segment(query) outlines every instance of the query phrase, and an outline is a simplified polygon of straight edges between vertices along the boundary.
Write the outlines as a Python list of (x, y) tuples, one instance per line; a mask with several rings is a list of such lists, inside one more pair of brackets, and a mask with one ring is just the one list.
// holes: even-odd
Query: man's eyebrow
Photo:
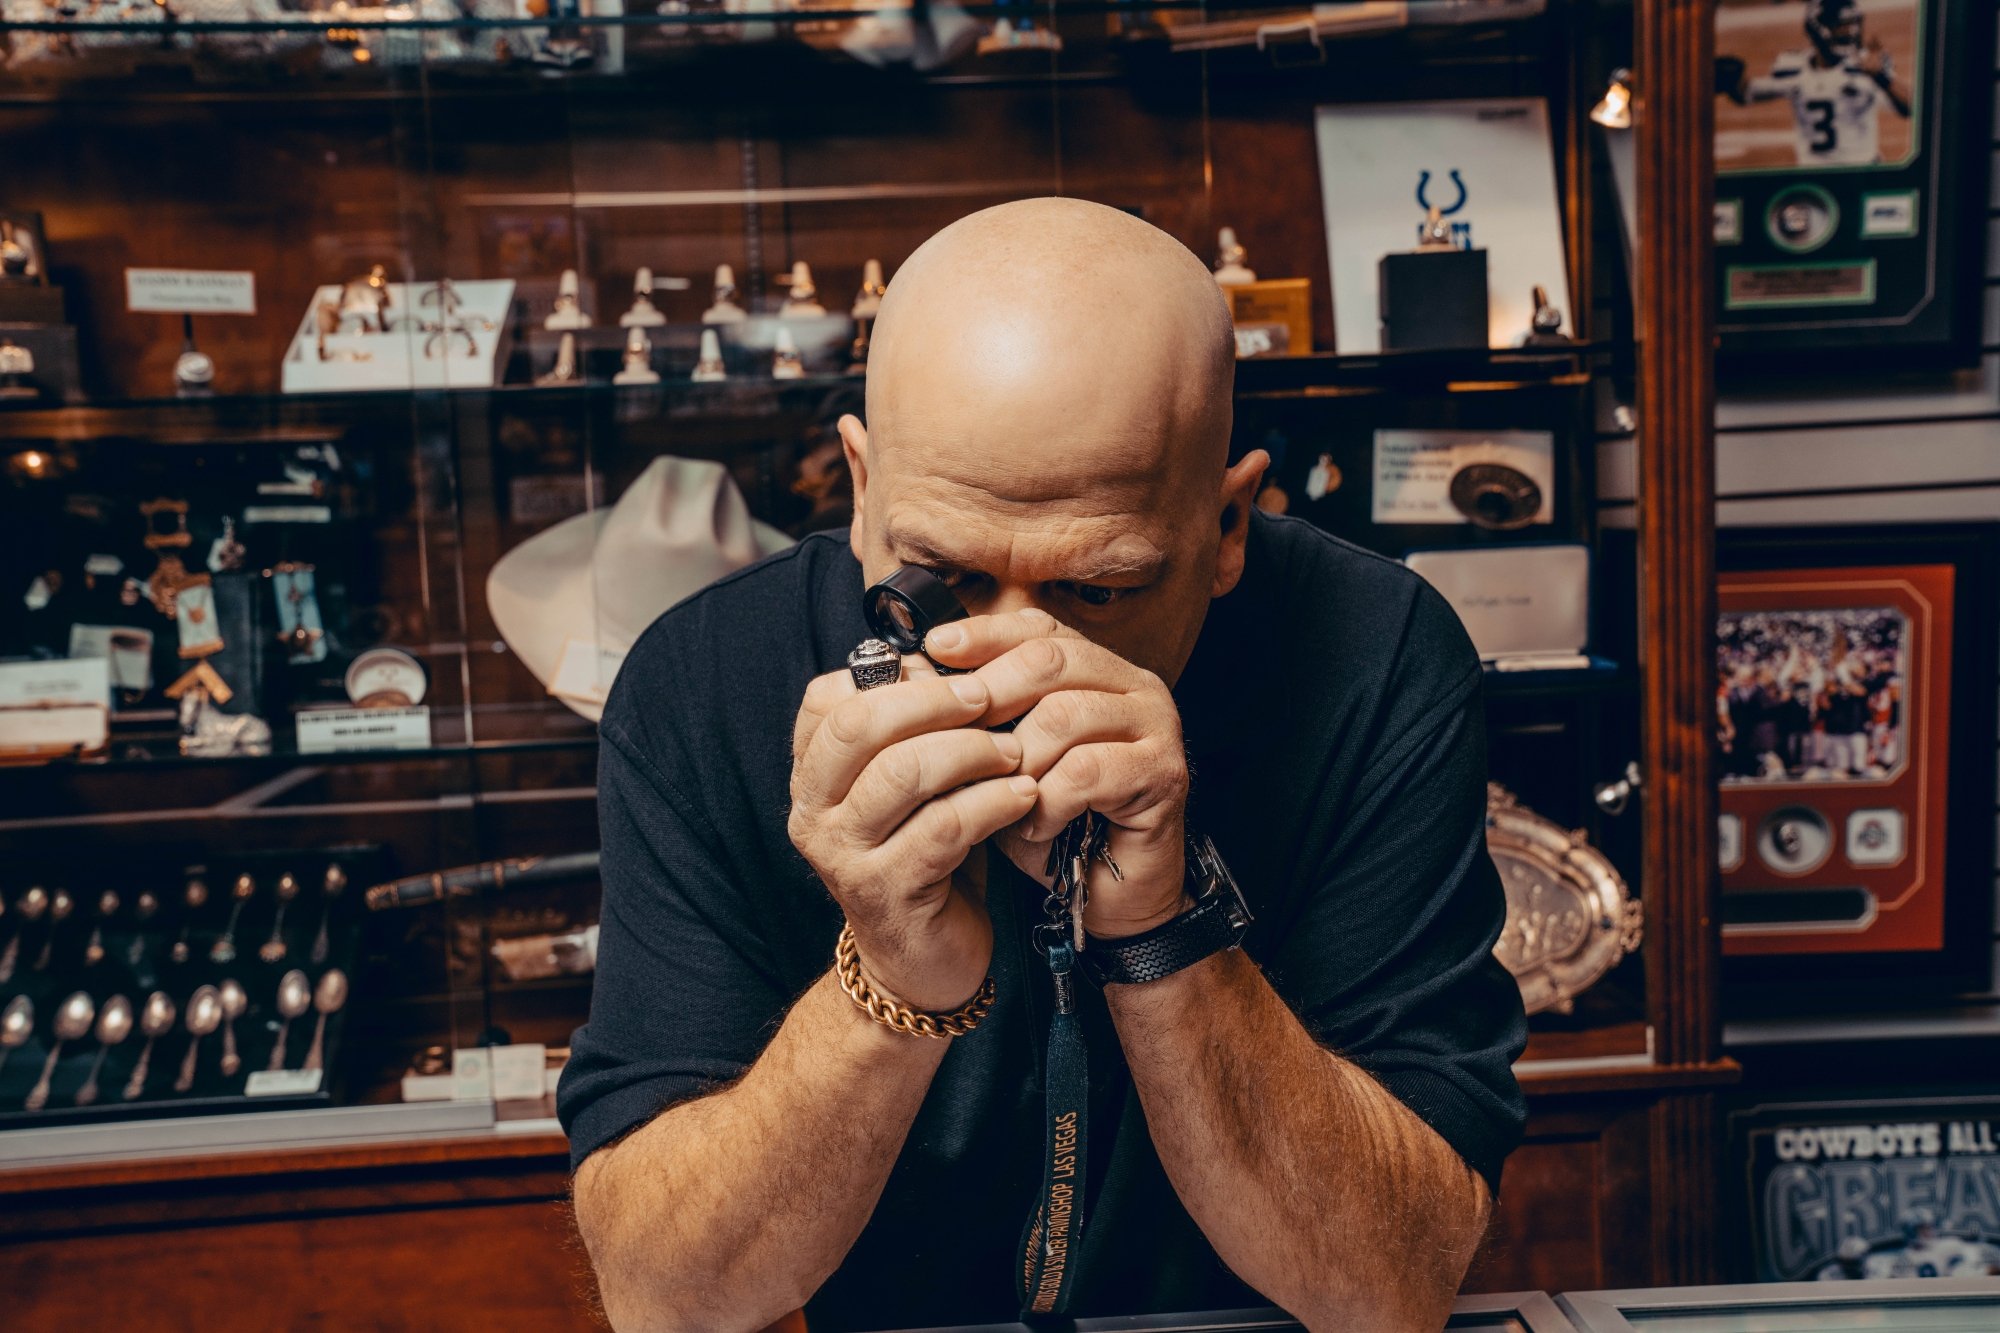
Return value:
[[(1128, 555), (1116, 553), (1102, 553), (1093, 558), (1082, 559), (1064, 571), (1072, 582), (1087, 583), (1113, 577), (1139, 577), (1150, 581), (1163, 572), (1168, 562), (1164, 555)], [(918, 563), (956, 570), (970, 569), (967, 562), (940, 549), (920, 535), (891, 526), (886, 535), (886, 540), (892, 549), (913, 556)]]

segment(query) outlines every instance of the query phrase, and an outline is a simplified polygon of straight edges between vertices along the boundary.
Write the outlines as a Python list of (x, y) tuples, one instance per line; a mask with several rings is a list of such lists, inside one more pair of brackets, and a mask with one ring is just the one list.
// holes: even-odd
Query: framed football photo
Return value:
[(1728, 1115), (1730, 1150), (1742, 1225), (1737, 1226), (1738, 1269), (1758, 1282), (1841, 1282), (1896, 1278), (1970, 1278), (2000, 1274), (2000, 1104), (1987, 1097), (1764, 1103)]
[(1940, 356), (1967, 364), (1976, 359), (1990, 111), (1987, 83), (1968, 78), (1992, 47), (1991, 4), (1968, 0), (1720, 0), (1716, 8), (1716, 176), (1715, 227), (1718, 328), (1725, 357), (1811, 362), (1808, 353), (1845, 349), (1935, 366)]
[[(1848, 983), (1867, 977), (1907, 979), (1930, 991), (1983, 985), (1990, 970), (1994, 783), (1993, 529), (1976, 527), (1725, 532), (1719, 540), (1714, 717), (1723, 952), (1732, 975), (1781, 983)], [(1849, 990), (1848, 1002), (1866, 1006), (1870, 997)]]

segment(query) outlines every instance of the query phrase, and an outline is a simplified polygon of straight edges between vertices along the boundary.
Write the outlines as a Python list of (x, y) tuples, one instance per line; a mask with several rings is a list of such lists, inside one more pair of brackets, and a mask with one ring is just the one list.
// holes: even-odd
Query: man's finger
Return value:
[(970, 617), (931, 629), (924, 640), (926, 652), (944, 665), (958, 667), (976, 667), (1031, 639), (1052, 636), (1082, 637), (1039, 608), (1029, 607), (1017, 611)]
[(1096, 741), (1139, 741), (1144, 733), (1145, 719), (1141, 702), (1132, 696), (1101, 691), (1064, 690), (1042, 697), (1011, 732), (1023, 745), (1021, 771), (1039, 775), (1049, 770), (1070, 747)]
[(907, 681), (852, 695), (829, 710), (794, 763), (793, 798), (810, 806), (829, 807), (844, 799), (855, 779), (875, 756), (894, 743), (922, 733), (968, 726), (985, 711), (990, 696), (983, 683), (970, 675)]
[(859, 692), (850, 673), (844, 668), (814, 678), (808, 685), (795, 721), (792, 751), (795, 760), (803, 754), (826, 714), (841, 702)]
[(1012, 736), (968, 728), (924, 733), (896, 743), (876, 755), (856, 778), (842, 803), (843, 825), (863, 846), (878, 846), (922, 804), (967, 783), (1016, 772), (1022, 748)]
[(1022, 837), (1042, 844), (1087, 810), (1095, 810), (1125, 827), (1141, 827), (1152, 821), (1142, 818), (1147, 811), (1178, 809), (1175, 788), (1181, 781), (1169, 764), (1160, 761), (1150, 747), (1116, 742), (1087, 744), (1070, 748), (1052, 768), (1038, 779), (1038, 799), (1031, 818), (1022, 825)]
[(1127, 693), (1141, 682), (1142, 672), (1124, 659), (1084, 637), (1034, 637), (978, 668), (971, 676), (984, 682), (992, 695), (983, 725), (992, 725), (1020, 717), (1049, 694), (1069, 690)]
[(1024, 774), (973, 783), (925, 803), (894, 833), (877, 854), (896, 867), (903, 882), (920, 885), (932, 884), (955, 869), (974, 846), (1022, 818), (1035, 805), (1036, 783)]

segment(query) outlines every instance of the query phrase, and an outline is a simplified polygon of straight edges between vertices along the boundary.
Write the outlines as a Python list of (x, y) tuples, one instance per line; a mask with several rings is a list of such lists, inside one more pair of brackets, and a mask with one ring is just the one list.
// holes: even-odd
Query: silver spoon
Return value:
[(284, 973), (279, 985), (276, 1002), (277, 1008), (282, 1020), (267, 1067), (270, 1071), (284, 1070), (287, 1051), (287, 1044), (290, 1021), (304, 1013), (311, 1003), (312, 993), (305, 973), (297, 968)]
[(101, 893), (97, 903), (97, 920), (83, 954), (86, 966), (94, 966), (103, 961), (106, 954), (103, 942), (103, 922), (118, 913), (121, 898), (115, 891), (106, 890)]
[(278, 904), (270, 937), (259, 949), (259, 956), (265, 963), (276, 964), (283, 960), (287, 952), (287, 946), (283, 938), (283, 923), (286, 907), (299, 894), (299, 883), (293, 875), (287, 872), (280, 876), (275, 889)]
[[(159, 899), (150, 889), (140, 892), (135, 905), (135, 917), (140, 924), (148, 923), (158, 913)], [(142, 961), (146, 939), (145, 931), (135, 932), (126, 955), (129, 963), (135, 967)]]
[(316, 1071), (322, 1068), (324, 1034), (328, 1016), (341, 1008), (347, 998), (348, 981), (341, 969), (331, 969), (320, 978), (312, 1001), (318, 1014), (314, 1037), (301, 1070)]
[(10, 981), (14, 973), (23, 936), (29, 924), (39, 919), (49, 906), (49, 897), (45, 889), (37, 885), (27, 890), (17, 904), (21, 921), (3, 954), (0, 954), (0, 984)]
[(124, 1041), (132, 1030), (134, 1014), (131, 1002), (124, 995), (115, 995), (106, 1002), (98, 1016), (96, 1031), (99, 1050), (86, 1082), (75, 1095), (74, 1105), (87, 1107), (97, 1099), (99, 1087), (99, 1075), (110, 1049)]
[(165, 992), (156, 990), (148, 996), (140, 1017), (140, 1029), (147, 1038), (139, 1059), (123, 1091), (123, 1099), (129, 1101), (140, 1095), (147, 1080), (151, 1054), (157, 1038), (172, 1030), (177, 1012), (174, 1002)]
[(247, 1010), (247, 995), (242, 985), (234, 978), (224, 979), (219, 989), (219, 1000), (224, 1021), (223, 1034), (223, 1053), (220, 1063), (220, 1072), (226, 1077), (234, 1076), (242, 1064), (237, 1051), (233, 1022)]
[(54, 1025), (55, 1041), (45, 1061), (40, 1078), (23, 1102), (23, 1109), (30, 1111), (38, 1111), (47, 1103), (54, 1068), (66, 1042), (79, 1039), (88, 1034), (95, 1016), (95, 1006), (88, 992), (76, 991), (67, 996), (55, 1015)]
[(66, 889), (57, 889), (50, 900), (50, 925), (41, 950), (35, 962), (30, 966), (37, 971), (46, 969), (51, 957), (51, 951), (62, 922), (71, 914), (75, 905), (74, 899)]
[(323, 879), (323, 890), (325, 901), (319, 927), (309, 955), (309, 961), (316, 965), (324, 963), (328, 955), (330, 946), (329, 927), (335, 899), (339, 897), (347, 882), (347, 877), (341, 866), (335, 863), (328, 866)]
[(244, 873), (237, 877), (232, 890), (233, 902), (225, 930), (212, 946), (209, 952), (210, 960), (219, 963), (227, 963), (233, 961), (236, 955), (234, 936), (243, 906), (254, 895), (255, 883), (250, 874)]
[(173, 1086), (176, 1092), (185, 1093), (193, 1086), (200, 1042), (221, 1024), (222, 1009), (218, 988), (206, 984), (196, 990), (188, 1001), (185, 1023), (190, 1038), (179, 1074)]
[(170, 951), (171, 960), (176, 963), (185, 963), (190, 957), (189, 939), (193, 914), (208, 901), (209, 891), (204, 879), (196, 875), (187, 881), (184, 897), (187, 913), (180, 936)]
[(34, 1006), (28, 996), (20, 995), (11, 1000), (0, 1015), (0, 1068), (4, 1068), (5, 1061), (12, 1051), (25, 1044), (31, 1037), (34, 1025)]

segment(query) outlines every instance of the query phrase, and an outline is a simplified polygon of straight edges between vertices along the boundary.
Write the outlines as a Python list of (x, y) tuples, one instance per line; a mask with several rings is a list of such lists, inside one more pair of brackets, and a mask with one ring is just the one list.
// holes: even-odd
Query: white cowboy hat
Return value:
[(548, 691), (580, 715), (597, 721), (617, 668), (635, 640), (663, 611), (724, 575), (793, 544), (783, 532), (752, 518), (734, 481), (719, 463), (670, 457), (656, 458), (612, 506), (564, 520), (507, 552), (494, 566), (487, 582), (488, 607), (504, 640)]

